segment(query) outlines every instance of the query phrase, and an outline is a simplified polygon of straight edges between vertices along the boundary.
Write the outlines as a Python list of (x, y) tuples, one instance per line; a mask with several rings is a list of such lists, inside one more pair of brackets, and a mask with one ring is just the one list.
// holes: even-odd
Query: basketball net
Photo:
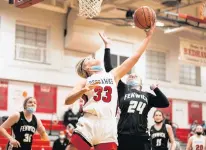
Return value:
[(206, 1), (202, 3), (200, 7), (200, 17), (203, 21), (206, 17)]
[(78, 0), (79, 2), (79, 14), (77, 15), (87, 18), (92, 18), (98, 15), (99, 15), (99, 14), (101, 11), (101, 5), (103, 0)]

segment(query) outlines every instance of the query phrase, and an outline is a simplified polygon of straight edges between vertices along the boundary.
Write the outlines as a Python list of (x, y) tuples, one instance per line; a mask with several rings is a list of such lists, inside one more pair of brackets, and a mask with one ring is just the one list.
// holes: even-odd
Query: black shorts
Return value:
[(118, 144), (119, 142), (118, 150), (151, 150), (151, 147), (149, 137), (141, 136), (128, 135), (124, 134), (118, 134)]

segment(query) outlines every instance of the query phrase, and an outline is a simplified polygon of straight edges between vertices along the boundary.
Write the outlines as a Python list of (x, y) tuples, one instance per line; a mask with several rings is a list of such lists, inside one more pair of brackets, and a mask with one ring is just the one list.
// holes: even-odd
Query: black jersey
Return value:
[(163, 124), (160, 130), (156, 130), (153, 124), (152, 128), (151, 126), (150, 133), (152, 147), (152, 150), (168, 150), (168, 144), (169, 136), (167, 131), (166, 124)]
[(23, 112), (20, 112), (20, 117), (18, 122), (16, 123), (11, 127), (12, 131), (12, 136), (20, 143), (21, 147), (19, 148), (12, 148), (8, 143), (8, 150), (31, 150), (32, 142), (33, 138), (33, 134), (36, 132), (37, 126), (37, 120), (34, 114), (32, 117), (32, 119), (29, 123), (26, 119)]
[(148, 113), (152, 107), (151, 102), (151, 94), (147, 92), (139, 91), (135, 89), (131, 89), (129, 87), (124, 89), (126, 91), (123, 96), (119, 99), (119, 106), (121, 111), (120, 118), (118, 124), (118, 133), (121, 134), (126, 134), (142, 136), (148, 136), (147, 129), (147, 123), (148, 125), (147, 117)]
[[(141, 136), (148, 136), (147, 129), (147, 117), (148, 113), (152, 107), (157, 107), (164, 108), (169, 106), (169, 102), (165, 95), (158, 89), (160, 88), (156, 88), (153, 90), (156, 95), (156, 96), (150, 93), (146, 92), (139, 91), (134, 89), (132, 89), (120, 80), (117, 87), (118, 91), (118, 103), (121, 111), (120, 118), (118, 124), (118, 134), (127, 134)], [(113, 69), (111, 61), (110, 49), (106, 48), (105, 50), (104, 61), (105, 68), (107, 72), (111, 71)]]

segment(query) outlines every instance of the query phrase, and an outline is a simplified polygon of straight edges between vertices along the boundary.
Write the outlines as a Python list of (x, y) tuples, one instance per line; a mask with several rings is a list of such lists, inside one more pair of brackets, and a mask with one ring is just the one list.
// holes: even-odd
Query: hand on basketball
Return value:
[(111, 41), (104, 33), (99, 33), (100, 36), (104, 43), (106, 48), (109, 48), (112, 42)]
[(153, 24), (150, 29), (146, 30), (145, 30), (147, 37), (151, 37), (153, 34), (156, 27), (156, 23), (152, 23), (151, 21), (151, 24)]
[(96, 83), (88, 84), (84, 87), (84, 89), (86, 92), (94, 89), (101, 83), (99, 82), (94, 82)]
[(151, 90), (153, 90), (159, 86), (157, 85), (152, 84), (150, 87)]
[(20, 147), (21, 147), (20, 144), (16, 139), (12, 138), (10, 140), (10, 145), (12, 145), (12, 146), (17, 148)]

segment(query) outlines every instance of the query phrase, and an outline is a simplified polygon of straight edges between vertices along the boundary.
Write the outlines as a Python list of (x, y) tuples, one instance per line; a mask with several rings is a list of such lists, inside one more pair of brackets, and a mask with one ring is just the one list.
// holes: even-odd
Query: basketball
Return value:
[(155, 23), (156, 17), (155, 11), (151, 8), (147, 6), (143, 6), (139, 8), (134, 12), (134, 17), (133, 17), (136, 28), (137, 27), (141, 29), (148, 29)]

